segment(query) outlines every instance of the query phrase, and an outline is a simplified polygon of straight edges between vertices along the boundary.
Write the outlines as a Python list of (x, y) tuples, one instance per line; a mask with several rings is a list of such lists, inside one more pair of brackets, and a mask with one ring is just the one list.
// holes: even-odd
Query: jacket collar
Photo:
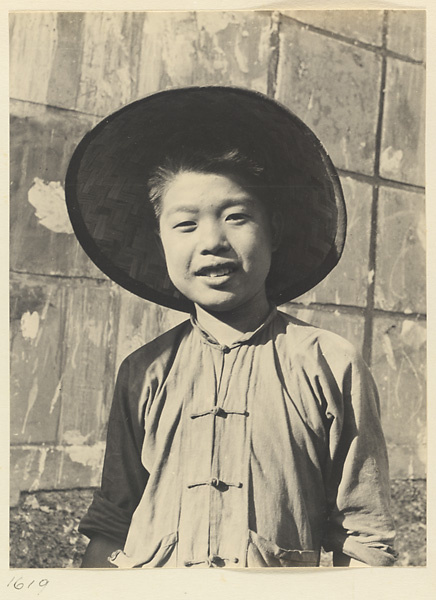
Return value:
[(269, 325), (275, 317), (277, 313), (277, 307), (271, 304), (269, 313), (263, 322), (253, 331), (245, 333), (241, 333), (241, 336), (230, 345), (228, 346), (219, 343), (214, 336), (201, 326), (196, 317), (195, 313), (191, 313), (190, 318), (191, 323), (194, 330), (200, 337), (203, 342), (215, 348), (223, 351), (227, 351), (240, 346), (249, 342)]

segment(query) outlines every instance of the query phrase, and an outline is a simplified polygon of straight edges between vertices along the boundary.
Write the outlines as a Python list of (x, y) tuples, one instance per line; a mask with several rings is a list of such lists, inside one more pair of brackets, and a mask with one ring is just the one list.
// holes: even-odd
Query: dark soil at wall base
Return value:
[(81, 518), (86, 511), (92, 500), (93, 490), (85, 489), (83, 490), (53, 491), (29, 493), (22, 493), (18, 506), (11, 509), (10, 524), (10, 567), (17, 568), (58, 568), (79, 567), (88, 541), (77, 529)]
[(392, 482), (391, 494), (392, 500), (392, 509), (395, 520), (397, 535), (396, 549), (399, 553), (398, 566), (426, 566), (426, 480), (396, 480)]
[[(80, 518), (86, 511), (92, 499), (93, 489), (78, 490), (37, 492), (33, 493), (22, 493), (18, 506), (11, 509), (10, 524), (10, 568), (78, 568), (88, 540), (77, 531)], [(392, 507), (397, 529), (397, 539), (396, 548), (399, 554), (397, 566), (426, 566), (426, 480), (394, 480), (392, 484)], [(323, 553), (321, 564), (328, 567), (331, 563), (331, 556)]]

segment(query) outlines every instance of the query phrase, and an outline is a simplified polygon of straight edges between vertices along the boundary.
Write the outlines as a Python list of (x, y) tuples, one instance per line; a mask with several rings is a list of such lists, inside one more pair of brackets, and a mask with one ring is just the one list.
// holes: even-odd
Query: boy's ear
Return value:
[(282, 215), (280, 211), (274, 210), (271, 218), (272, 250), (273, 252), (277, 250), (280, 244), (282, 238), (283, 230), (283, 219)]

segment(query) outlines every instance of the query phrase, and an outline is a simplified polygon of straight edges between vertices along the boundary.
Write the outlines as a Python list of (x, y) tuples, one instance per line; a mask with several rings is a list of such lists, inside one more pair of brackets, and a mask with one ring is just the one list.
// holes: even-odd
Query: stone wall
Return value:
[(57, 489), (98, 485), (106, 426), (116, 368), (128, 353), (186, 317), (142, 300), (117, 287), (92, 265), (77, 243), (65, 212), (63, 184), (68, 161), (79, 139), (99, 120), (122, 105), (160, 89), (177, 86), (211, 84), (243, 86), (269, 94), (286, 105), (318, 133), (340, 173), (348, 206), (349, 230), (345, 252), (339, 267), (314, 290), (284, 307), (289, 313), (341, 334), (357, 345), (372, 368), (381, 394), (383, 422), (389, 450), (393, 478), (425, 477), (425, 335), (424, 89), (425, 81), (425, 13), (421, 11), (373, 11), (99, 12), (19, 12), (10, 14), (11, 170), (11, 454), (12, 502), (21, 490)]

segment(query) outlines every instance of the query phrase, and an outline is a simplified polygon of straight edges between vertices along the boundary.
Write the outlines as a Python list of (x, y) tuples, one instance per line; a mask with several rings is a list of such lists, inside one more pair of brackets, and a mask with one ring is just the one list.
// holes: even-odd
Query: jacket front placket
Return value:
[(187, 402), (186, 421), (186, 445), (184, 451), (187, 465), (179, 531), (179, 554), (185, 566), (204, 566), (209, 567), (244, 566), (247, 540), (248, 506), (247, 492), (248, 474), (248, 417), (246, 393), (240, 388), (244, 378), (239, 365), (247, 348), (242, 345), (230, 347), (204, 342), (205, 359), (199, 372), (191, 402)]

